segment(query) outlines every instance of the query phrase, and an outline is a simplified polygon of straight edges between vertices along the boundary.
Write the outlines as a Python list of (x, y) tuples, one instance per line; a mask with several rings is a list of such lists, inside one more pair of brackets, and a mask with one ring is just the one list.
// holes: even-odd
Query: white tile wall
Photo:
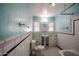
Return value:
[(56, 46), (56, 42), (57, 38), (56, 40), (57, 34), (54, 32), (49, 32), (49, 46), (51, 47)]
[[(48, 33), (49, 37), (49, 46), (56, 46), (56, 33), (54, 32), (50, 32)], [(41, 32), (34, 32), (33, 35), (33, 39), (37, 41), (41, 44)]]
[(17, 47), (16, 46), (16, 50), (15, 48), (16, 52), (15, 55), (18, 56), (29, 56), (30, 52), (30, 41), (32, 40), (31, 36), (32, 38), (32, 35), (30, 36)]
[[(79, 39), (78, 41), (79, 37), (79, 33), (78, 35), (79, 31), (79, 21), (76, 21), (75, 24), (75, 35), (70, 35), (57, 33), (58, 37), (57, 35), (58, 40), (57, 38), (57, 43), (61, 48), (66, 49), (71, 49), (75, 50), (79, 52)], [(79, 19), (79, 16), (71, 16), (71, 18), (72, 20)]]
[[(30, 51), (30, 42), (32, 39), (32, 35), (31, 35), (24, 41), (16, 48), (9, 54), (7, 55), (10, 56), (28, 56), (30, 52), (29, 49)], [(8, 51), (14, 46), (18, 43), (30, 33), (27, 33), (22, 35), (18, 37), (17, 37), (14, 39), (12, 39), (14, 40), (8, 43), (7, 44), (7, 40), (4, 44), (4, 47), (0, 48), (0, 53), (3, 53), (1, 52), (6, 53)]]

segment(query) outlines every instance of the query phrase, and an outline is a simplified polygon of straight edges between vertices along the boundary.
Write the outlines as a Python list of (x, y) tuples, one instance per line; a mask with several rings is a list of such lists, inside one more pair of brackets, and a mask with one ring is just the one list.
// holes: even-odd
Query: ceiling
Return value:
[[(35, 16), (39, 16), (43, 14), (44, 10), (47, 10), (47, 14), (51, 16), (54, 16), (58, 14), (65, 9), (71, 5), (73, 3), (56, 3), (55, 7), (52, 6), (48, 3), (32, 3), (32, 14)], [(64, 6), (65, 4), (65, 8)]]

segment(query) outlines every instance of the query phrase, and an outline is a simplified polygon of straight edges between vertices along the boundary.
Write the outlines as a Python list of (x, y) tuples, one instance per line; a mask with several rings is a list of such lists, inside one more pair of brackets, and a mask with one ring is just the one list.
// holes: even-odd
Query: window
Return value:
[(53, 23), (49, 23), (49, 31), (54, 31), (54, 25), (53, 27), (54, 24)]
[(40, 23), (38, 22), (34, 22), (34, 32), (39, 32), (40, 30)]

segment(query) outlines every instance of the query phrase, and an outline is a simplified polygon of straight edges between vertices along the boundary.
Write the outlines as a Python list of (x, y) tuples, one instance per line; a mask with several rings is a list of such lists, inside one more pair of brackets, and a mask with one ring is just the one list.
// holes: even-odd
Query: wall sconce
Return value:
[(28, 28), (30, 27), (24, 24), (21, 24), (20, 22), (18, 23), (19, 27), (24, 26), (26, 26)]
[(20, 28), (22, 25), (26, 25), (24, 24), (22, 24), (19, 22), (18, 24)]

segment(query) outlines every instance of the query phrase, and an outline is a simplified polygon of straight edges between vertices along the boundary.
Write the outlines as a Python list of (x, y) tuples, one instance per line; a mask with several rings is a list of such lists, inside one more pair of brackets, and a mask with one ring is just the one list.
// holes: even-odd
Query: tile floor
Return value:
[(48, 48), (47, 48), (43, 50), (42, 49), (42, 54), (45, 56), (59, 56), (59, 53), (58, 52), (60, 49), (56, 47), (50, 47)]

